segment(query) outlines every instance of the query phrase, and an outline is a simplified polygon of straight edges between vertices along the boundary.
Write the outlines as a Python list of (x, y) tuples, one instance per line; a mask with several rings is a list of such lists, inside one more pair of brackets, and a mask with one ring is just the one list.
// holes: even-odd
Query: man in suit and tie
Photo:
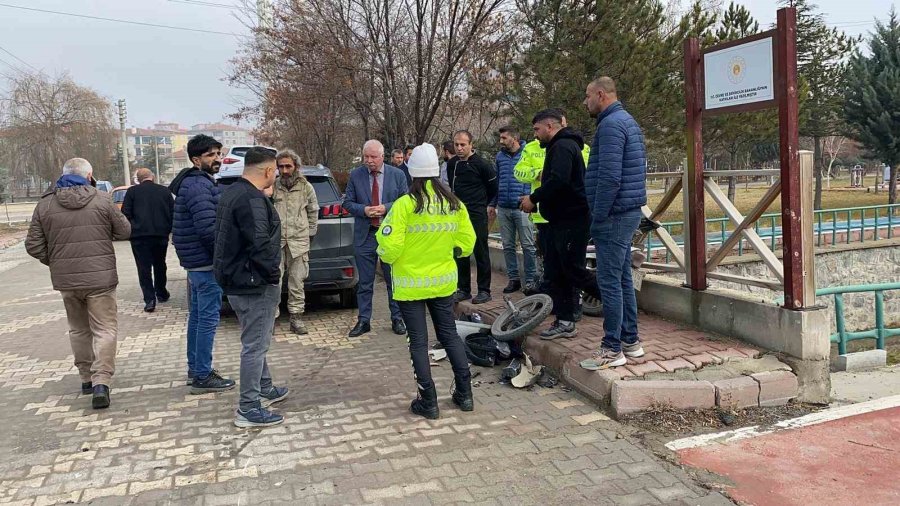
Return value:
[[(371, 331), (372, 300), (377, 259), (377, 244), (375, 233), (394, 201), (408, 191), (407, 179), (400, 169), (384, 163), (384, 147), (378, 140), (368, 140), (363, 147), (363, 166), (352, 169), (346, 189), (343, 207), (355, 217), (354, 228), (354, 243), (356, 264), (359, 274), (359, 280), (357, 298), (359, 309), (358, 321), (349, 333), (349, 337), (355, 337)], [(398, 335), (404, 335), (406, 330), (399, 307), (392, 297), (391, 270), (389, 265), (382, 263), (382, 270), (387, 287), (393, 332)]]

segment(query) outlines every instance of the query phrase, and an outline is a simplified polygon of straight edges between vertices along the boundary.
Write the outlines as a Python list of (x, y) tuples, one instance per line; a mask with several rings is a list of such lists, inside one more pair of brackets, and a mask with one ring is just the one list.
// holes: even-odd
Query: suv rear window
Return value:
[[(251, 146), (242, 146), (240, 147), (235, 147), (231, 148), (228, 154), (230, 155), (244, 157)], [(266, 149), (271, 152), (273, 156), (277, 154), (277, 151), (272, 149)]]
[(334, 202), (340, 200), (340, 197), (336, 189), (334, 184), (330, 178), (323, 176), (307, 176), (307, 180), (313, 185), (316, 195), (316, 197), (320, 204), (324, 202)]

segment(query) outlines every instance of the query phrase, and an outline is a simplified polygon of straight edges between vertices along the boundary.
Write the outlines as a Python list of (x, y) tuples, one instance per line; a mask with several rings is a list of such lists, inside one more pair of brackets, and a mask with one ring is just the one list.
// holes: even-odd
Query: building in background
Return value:
[(126, 131), (126, 138), (129, 161), (133, 164), (145, 166), (156, 173), (156, 162), (158, 157), (160, 178), (164, 181), (171, 180), (180, 169), (191, 165), (186, 153), (186, 147), (190, 138), (199, 134), (209, 135), (220, 141), (226, 149), (238, 145), (254, 145), (254, 138), (250, 130), (240, 127), (219, 123), (206, 123), (194, 125), (189, 129), (184, 129), (176, 122), (158, 121), (150, 128), (131, 128)]
[(255, 140), (250, 130), (240, 127), (219, 123), (209, 123), (207, 124), (198, 124), (192, 126), (189, 132), (189, 136), (193, 136), (199, 134), (205, 134), (213, 137), (223, 144), (227, 148), (238, 145), (255, 145)]

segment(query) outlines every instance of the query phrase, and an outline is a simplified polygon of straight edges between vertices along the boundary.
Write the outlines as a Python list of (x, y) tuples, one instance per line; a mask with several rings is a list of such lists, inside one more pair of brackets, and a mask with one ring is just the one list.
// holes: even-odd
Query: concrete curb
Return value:
[[(666, 405), (676, 409), (699, 409), (717, 407), (730, 408), (781, 405), (798, 396), (798, 385), (797, 378), (786, 365), (769, 357), (757, 358), (760, 364), (771, 362), (764, 371), (744, 370), (738, 367), (732, 372), (733, 376), (712, 382), (698, 379), (681, 380), (673, 373), (664, 378), (654, 375), (647, 378), (636, 378), (624, 367), (591, 372), (580, 367), (579, 360), (571, 350), (555, 341), (543, 340), (533, 334), (526, 337), (523, 347), (535, 363), (545, 366), (565, 384), (596, 403), (601, 408), (609, 408), (614, 417), (643, 410), (655, 405)], [(479, 312), (485, 324), (491, 324), (499, 314), (500, 309), (488, 308), (465, 301), (456, 305), (456, 314)], [(726, 357), (708, 365), (728, 364), (732, 359), (737, 361), (749, 359), (734, 357)]]

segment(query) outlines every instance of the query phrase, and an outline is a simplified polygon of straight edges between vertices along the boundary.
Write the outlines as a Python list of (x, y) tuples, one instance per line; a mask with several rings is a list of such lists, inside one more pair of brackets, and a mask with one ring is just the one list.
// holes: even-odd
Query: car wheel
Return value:
[(340, 291), (340, 303), (343, 308), (350, 309), (354, 309), (358, 307), (357, 300), (357, 291), (356, 287), (347, 289)]

